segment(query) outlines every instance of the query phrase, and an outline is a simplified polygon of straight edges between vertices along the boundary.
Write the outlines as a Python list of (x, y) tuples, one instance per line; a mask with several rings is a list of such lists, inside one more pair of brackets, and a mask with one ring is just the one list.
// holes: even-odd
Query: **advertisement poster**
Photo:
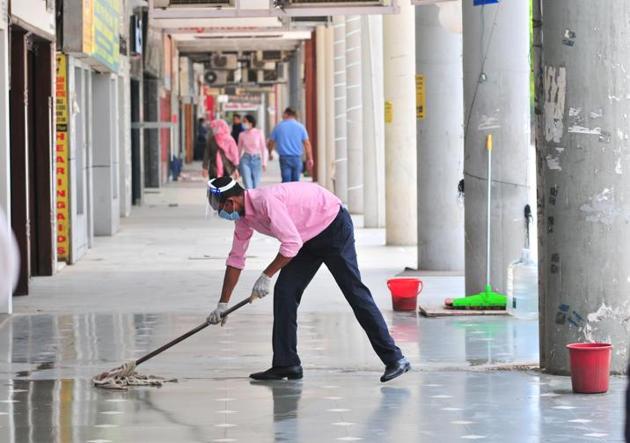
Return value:
[(83, 26), (81, 39), (82, 41), (82, 52), (91, 57), (103, 67), (112, 72), (117, 72), (119, 64), (120, 42), (119, 36), (120, 18), (120, 0), (81, 0), (82, 6), (82, 14)]
[(56, 59), (56, 80), (55, 84), (56, 106), (55, 170), (56, 188), (57, 232), (57, 250), (58, 260), (65, 261), (69, 259), (69, 245), (70, 225), (68, 177), (69, 165), (68, 121), (69, 117), (67, 85), (67, 58), (63, 53), (58, 53)]
[(119, 16), (120, 5), (118, 0), (92, 0), (93, 14), (93, 47), (91, 53), (92, 56), (114, 72), (118, 70), (120, 41), (119, 38)]

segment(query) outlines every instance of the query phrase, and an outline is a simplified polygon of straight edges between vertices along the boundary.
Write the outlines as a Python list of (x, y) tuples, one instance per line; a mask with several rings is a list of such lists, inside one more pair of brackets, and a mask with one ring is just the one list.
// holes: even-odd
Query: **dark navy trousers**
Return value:
[(359, 323), (366, 333), (376, 353), (385, 365), (391, 364), (402, 358), (402, 354), (391, 336), (381, 313), (376, 305), (368, 288), (362, 283), (356, 255), (353, 224), (349, 213), (342, 208), (336, 218), (322, 233), (305, 243), (297, 255), (281, 271), (274, 289), (273, 361), (274, 368), (301, 364), (297, 351), (297, 310), (304, 291), (322, 264), (327, 266), (352, 309)]

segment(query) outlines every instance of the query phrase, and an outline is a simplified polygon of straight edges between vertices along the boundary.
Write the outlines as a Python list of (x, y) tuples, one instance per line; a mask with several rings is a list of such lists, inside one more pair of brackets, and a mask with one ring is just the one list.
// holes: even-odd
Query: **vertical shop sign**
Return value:
[(83, 39), (83, 52), (87, 54), (91, 54), (94, 49), (94, 0), (82, 0), (83, 4)]
[(416, 77), (416, 116), (418, 120), (422, 120), (425, 118), (426, 104), (425, 81), (424, 75), (417, 74)]
[[(84, 13), (86, 15), (85, 6), (90, 6), (90, 21), (83, 24), (87, 28), (91, 28), (92, 32), (91, 38), (92, 46), (90, 51), (84, 51), (113, 72), (118, 71), (120, 50), (119, 30), (120, 0), (89, 0), (89, 5), (84, 4)], [(91, 31), (84, 31), (84, 40), (87, 33)]]
[(58, 53), (56, 59), (56, 86), (55, 90), (56, 100), (56, 131), (55, 154), (56, 199), (57, 221), (57, 253), (59, 260), (67, 260), (69, 253), (70, 220), (69, 213), (69, 192), (68, 181), (69, 165), (68, 158), (69, 154), (68, 131), (68, 118), (69, 120), (67, 81), (67, 58), (63, 53)]
[(83, 25), (81, 38), (82, 44), (82, 52), (88, 56), (92, 57), (100, 66), (112, 72), (118, 71), (120, 52), (120, 6), (121, 0), (81, 0), (82, 10), (82, 19)]

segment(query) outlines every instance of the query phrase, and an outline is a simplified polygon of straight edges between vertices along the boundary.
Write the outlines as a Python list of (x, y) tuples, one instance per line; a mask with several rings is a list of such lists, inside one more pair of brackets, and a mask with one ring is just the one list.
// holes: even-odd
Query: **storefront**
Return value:
[[(124, 102), (125, 85), (124, 81), (126, 64), (121, 64), (120, 51), (120, 23), (124, 10), (121, 0), (66, 0), (59, 5), (62, 31), (57, 60), (67, 68), (57, 78), (58, 118), (66, 111), (67, 125), (57, 123), (57, 138), (61, 141), (67, 136), (66, 146), (59, 145), (58, 150), (66, 149), (68, 168), (67, 186), (69, 226), (68, 244), (64, 249), (68, 252), (61, 254), (62, 245), (59, 240), (60, 259), (73, 264), (91, 247), (95, 235), (111, 235), (118, 231), (120, 216), (128, 213), (130, 206), (131, 183), (124, 179), (130, 166), (124, 158), (131, 157), (130, 148), (125, 150), (125, 143), (130, 143), (130, 137), (125, 137), (122, 125), (125, 121)], [(66, 106), (61, 105), (65, 100)]]
[(53, 150), (54, 131), (53, 98), (55, 15), (51, 3), (37, 0), (11, 1), (10, 8), (11, 13), (8, 44), (10, 57), (9, 130), (10, 160), (7, 173), (10, 177), (11, 212), (11, 226), (17, 239), (21, 260), (20, 272), (15, 295), (28, 295), (30, 276), (52, 275), (55, 270), (57, 217), (54, 202), (56, 188), (53, 171), (67, 172), (61, 165), (57, 165)]

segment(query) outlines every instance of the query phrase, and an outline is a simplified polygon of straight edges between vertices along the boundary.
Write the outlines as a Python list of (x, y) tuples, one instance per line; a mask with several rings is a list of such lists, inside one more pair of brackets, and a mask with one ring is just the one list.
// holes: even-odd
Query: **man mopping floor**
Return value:
[(271, 368), (266, 371), (250, 374), (251, 378), (258, 380), (300, 379), (304, 375), (297, 351), (297, 310), (304, 291), (322, 264), (327, 266), (354, 312), (355, 316), (367, 335), (373, 348), (385, 366), (385, 371), (380, 380), (386, 383), (410, 370), (410, 364), (392, 338), (382, 315), (375, 303), (369, 290), (361, 281), (354, 242), (354, 229), (350, 215), (336, 196), (315, 183), (286, 183), (245, 191), (232, 177), (221, 177), (208, 181), (208, 200), (210, 205), (223, 219), (235, 221), (233, 245), (228, 259), (221, 296), (216, 309), (207, 317), (210, 324), (225, 323), (227, 318), (222, 318), (245, 263), (245, 254), (254, 230), (279, 240), (281, 244), (278, 255), (257, 279), (252, 291), (253, 296), (263, 298), (270, 292), (272, 276), (280, 272), (274, 291), (273, 359)]

